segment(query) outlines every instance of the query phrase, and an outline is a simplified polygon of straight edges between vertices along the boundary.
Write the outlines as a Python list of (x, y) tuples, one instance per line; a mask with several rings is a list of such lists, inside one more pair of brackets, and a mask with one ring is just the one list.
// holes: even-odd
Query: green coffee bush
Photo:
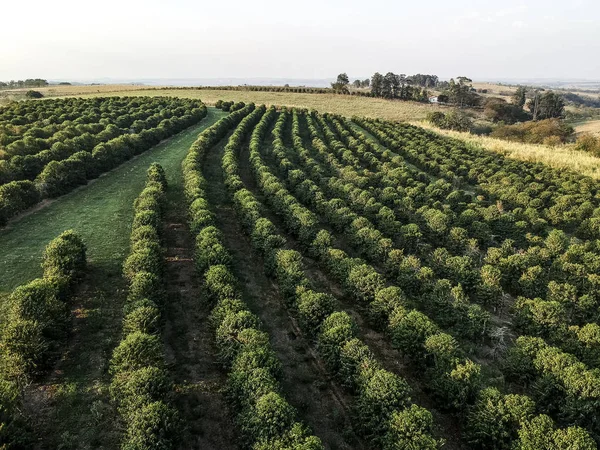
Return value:
[(164, 365), (162, 345), (160, 338), (157, 336), (139, 332), (135, 332), (126, 336), (115, 349), (110, 364), (110, 370), (113, 374), (125, 371), (137, 370), (147, 366), (154, 366), (161, 367)]

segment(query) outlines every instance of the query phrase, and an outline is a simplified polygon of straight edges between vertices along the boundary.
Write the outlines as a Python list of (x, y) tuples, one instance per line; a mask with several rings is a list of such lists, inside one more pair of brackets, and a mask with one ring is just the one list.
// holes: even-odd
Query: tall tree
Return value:
[(371, 81), (371, 91), (374, 96), (378, 97), (382, 96), (383, 90), (383, 82), (384, 78), (383, 75), (378, 72), (377, 72), (372, 76)]
[(400, 85), (400, 76), (397, 75), (391, 72), (389, 72), (384, 76), (383, 81), (382, 96), (386, 98), (395, 98), (398, 96)]
[(518, 86), (512, 98), (513, 98), (513, 104), (514, 104), (522, 108), (525, 105), (526, 101), (526, 97), (527, 91), (526, 87), (522, 86)]
[(541, 94), (540, 91), (536, 91), (533, 97), (528, 104), (528, 107), (533, 115), (533, 120), (542, 120), (552, 118), (563, 118), (564, 110), (565, 105), (562, 96), (551, 91)]
[(349, 83), (349, 79), (347, 74), (346, 73), (342, 73), (337, 76), (337, 78), (336, 82), (332, 83), (331, 84), (333, 90), (338, 93), (348, 93), (348, 89), (347, 87)]

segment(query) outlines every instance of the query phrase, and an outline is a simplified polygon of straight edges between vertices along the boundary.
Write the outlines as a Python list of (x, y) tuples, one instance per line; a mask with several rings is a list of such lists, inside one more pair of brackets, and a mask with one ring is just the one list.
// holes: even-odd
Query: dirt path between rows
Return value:
[(208, 326), (208, 316), (210, 312), (210, 304), (201, 287), (201, 282), (195, 270), (194, 255), (194, 241), (186, 221), (186, 207), (182, 187), (178, 185), (169, 188), (163, 240), (166, 247), (166, 261), (167, 299), (164, 310), (165, 320), (164, 336), (167, 361), (177, 386), (176, 405), (184, 420), (185, 426), (180, 445), (180, 449), (227, 450), (236, 448), (234, 429), (222, 391), (226, 378), (217, 361), (213, 332)]
[(250, 242), (244, 233), (230, 201), (223, 180), (221, 168), (221, 158), (223, 151), (223, 143), (210, 151), (205, 164), (204, 175), (208, 182), (207, 194), (213, 210), (216, 214), (218, 225), (224, 235), (225, 245), (233, 255), (233, 269), (242, 286), (245, 300), (251, 310), (261, 318), (265, 330), (270, 336), (272, 346), (283, 366), (282, 388), (285, 396), (298, 411), (300, 420), (309, 426), (315, 434), (321, 438), (326, 448), (340, 450), (365, 448), (352, 431), (349, 416), (348, 399), (337, 388), (326, 371), (322, 362), (317, 356), (284, 305), (284, 301), (276, 285), (264, 275), (262, 258), (253, 250)]

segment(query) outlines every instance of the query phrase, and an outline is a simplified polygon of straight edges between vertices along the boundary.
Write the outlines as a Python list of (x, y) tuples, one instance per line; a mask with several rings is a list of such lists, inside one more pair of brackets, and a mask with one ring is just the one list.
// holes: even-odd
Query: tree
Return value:
[(485, 101), (484, 115), (490, 120), (494, 122), (503, 122), (509, 124), (530, 120), (531, 116), (527, 111), (523, 110), (522, 105), (518, 105), (514, 103), (508, 103), (502, 99), (498, 98), (490, 98)]
[(512, 97), (513, 101), (513, 104), (521, 108), (525, 105), (526, 101), (526, 95), (527, 91), (526, 87), (522, 86), (518, 86), (515, 92)]
[(385, 98), (394, 98), (398, 96), (400, 85), (400, 77), (392, 72), (388, 72), (383, 78), (382, 95)]
[(562, 96), (551, 91), (540, 94), (540, 91), (536, 91), (534, 96), (527, 105), (533, 116), (533, 120), (541, 120), (553, 118), (563, 118), (564, 110), (565, 105)]
[(362, 81), (362, 87), (367, 88), (369, 88), (370, 84), (370, 79), (368, 78)]
[(474, 106), (478, 104), (481, 97), (472, 91), (471, 79), (462, 76), (457, 78), (457, 81), (451, 79), (446, 90), (445, 89), (444, 94), (448, 95), (450, 101), (461, 107), (470, 106)]
[(353, 84), (354, 87), (357, 88), (357, 89), (362, 87), (362, 81), (358, 79), (354, 81)]
[(335, 92), (342, 93), (348, 93), (348, 89), (347, 86), (350, 82), (347, 74), (346, 73), (342, 73), (337, 76), (337, 79), (335, 83), (331, 83), (332, 88)]
[(371, 91), (374, 96), (378, 97), (382, 96), (383, 87), (383, 83), (384, 77), (378, 72), (377, 72), (372, 76), (371, 81)]

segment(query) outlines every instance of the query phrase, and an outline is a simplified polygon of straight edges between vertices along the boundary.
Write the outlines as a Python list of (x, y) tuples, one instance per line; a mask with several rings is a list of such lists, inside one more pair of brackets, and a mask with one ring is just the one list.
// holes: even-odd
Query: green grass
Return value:
[(0, 232), (0, 296), (21, 284), (41, 275), (40, 263), (43, 250), (47, 243), (65, 230), (73, 229), (80, 233), (88, 249), (88, 260), (95, 266), (120, 273), (120, 266), (128, 250), (134, 200), (143, 187), (147, 168), (153, 162), (161, 163), (170, 177), (180, 176), (180, 165), (190, 146), (201, 131), (226, 113), (209, 107), (208, 116), (199, 124), (181, 133), (138, 156), (88, 185), (57, 199), (49, 205), (19, 220)]

